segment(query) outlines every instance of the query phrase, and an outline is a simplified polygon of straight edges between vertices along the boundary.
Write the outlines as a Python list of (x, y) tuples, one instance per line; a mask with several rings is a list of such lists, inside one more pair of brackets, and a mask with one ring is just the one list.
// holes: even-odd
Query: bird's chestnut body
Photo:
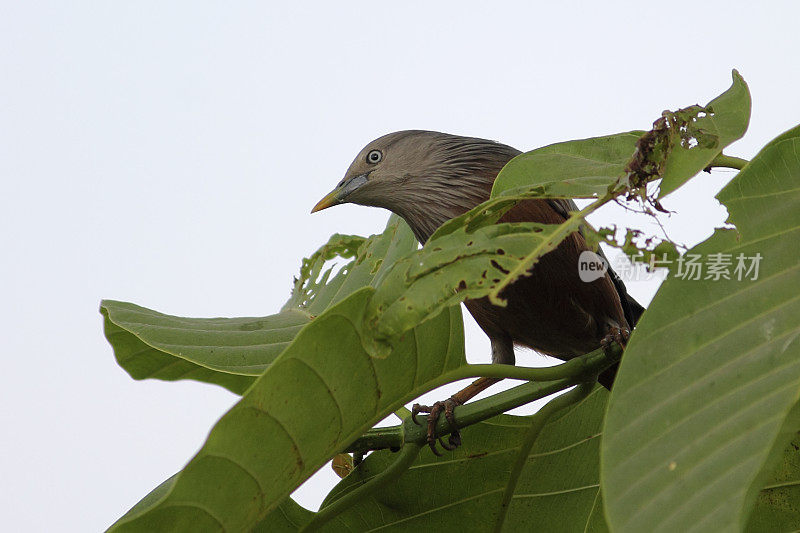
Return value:
[[(608, 274), (588, 283), (581, 280), (578, 269), (580, 253), (589, 249), (580, 233), (576, 232), (569, 236), (554, 250), (540, 258), (526, 277), (522, 277), (500, 294), (506, 301), (506, 307), (495, 306), (486, 298), (465, 301), (465, 305), (476, 321), (493, 342), (494, 362), (513, 363), (512, 344), (529, 347), (541, 353), (567, 360), (598, 348), (610, 328), (629, 329), (617, 289)], [(534, 222), (557, 225), (566, 219), (556, 212), (546, 200), (526, 200), (514, 208), (502, 218), (500, 222)]]

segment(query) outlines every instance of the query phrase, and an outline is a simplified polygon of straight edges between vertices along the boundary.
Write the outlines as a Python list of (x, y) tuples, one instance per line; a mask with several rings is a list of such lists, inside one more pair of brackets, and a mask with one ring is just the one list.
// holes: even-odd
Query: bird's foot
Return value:
[(454, 408), (463, 404), (458, 400), (452, 397), (446, 400), (436, 402), (431, 406), (426, 406), (418, 404), (414, 404), (412, 408), (412, 420), (419, 425), (416, 416), (418, 414), (428, 414), (427, 419), (427, 443), (435, 455), (439, 456), (443, 455), (436, 449), (436, 425), (440, 415), (444, 412), (445, 417), (449, 424), (451, 431), (446, 444), (440, 436), (439, 442), (444, 449), (451, 451), (458, 447), (461, 443), (461, 436), (455, 421), (454, 412)]
[(625, 346), (630, 335), (629, 329), (612, 326), (608, 330), (605, 336), (601, 340), (601, 345), (606, 351), (610, 346), (614, 342), (623, 347)]

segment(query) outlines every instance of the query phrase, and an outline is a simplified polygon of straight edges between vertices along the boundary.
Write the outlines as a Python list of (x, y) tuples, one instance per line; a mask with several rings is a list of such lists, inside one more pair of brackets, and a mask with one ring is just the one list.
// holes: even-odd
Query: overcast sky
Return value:
[[(168, 313), (185, 316), (259, 316), (275, 313), (286, 299), (301, 260), (335, 232), (369, 234), (382, 230), (387, 212), (347, 205), (310, 216), (308, 211), (340, 178), (363, 144), (392, 130), (421, 128), (496, 139), (526, 150), (558, 141), (647, 128), (662, 110), (706, 102), (730, 86), (730, 70), (737, 67), (751, 87), (754, 106), (749, 133), (727, 152), (750, 159), (765, 142), (800, 122), (799, 3), (783, 1), (756, 10), (751, 2), (589, 3), (430, 3), (288, 3), (275, 8), (266, 2), (0, 2), (0, 281), (2, 343), (0, 464), (4, 528), (10, 531), (97, 531), (106, 527), (194, 455), (213, 424), (237, 399), (224, 389), (192, 382), (133, 381), (117, 365), (101, 331), (100, 298), (127, 300)], [(701, 176), (665, 204), (677, 212), (664, 222), (671, 237), (688, 245), (704, 239), (726, 216), (712, 197), (733, 175), (732, 170)], [(314, 509), (335, 480), (327, 467), (295, 495), (302, 504)], [(488, 341), (471, 325), (466, 346), (471, 361), (489, 362)], [(630, 291), (645, 304), (654, 295), (658, 282), (629, 283)], [(611, 208), (592, 219), (599, 224), (625, 223), (627, 215)], [(524, 364), (548, 364), (530, 352), (520, 359)]]

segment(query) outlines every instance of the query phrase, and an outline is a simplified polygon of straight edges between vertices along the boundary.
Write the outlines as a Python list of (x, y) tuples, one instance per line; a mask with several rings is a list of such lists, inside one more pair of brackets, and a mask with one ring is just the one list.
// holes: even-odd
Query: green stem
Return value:
[(569, 392), (554, 399), (545, 405), (532, 417), (533, 421), (524, 438), (519, 450), (516, 461), (513, 467), (501, 501), (501, 506), (495, 529), (496, 533), (501, 531), (518, 479), (527, 460), (531, 449), (537, 438), (551, 416), (557, 412), (571, 405), (576, 404), (587, 397), (595, 384), (585, 382)]
[(567, 378), (579, 381), (597, 374), (621, 358), (622, 349), (614, 343), (607, 351), (602, 348), (555, 366), (538, 368), (518, 367), (511, 365), (492, 364), (482, 365), (468, 365), (458, 369), (450, 374), (457, 376), (452, 380), (474, 377), (484, 377), (518, 379), (532, 381), (553, 381)]
[(404, 446), (396, 459), (388, 468), (359, 487), (351, 491), (318, 512), (312, 521), (307, 524), (301, 531), (314, 531), (359, 501), (372, 494), (379, 493), (381, 488), (395, 481), (413, 464), (421, 449), (421, 443), (409, 443)]
[[(526, 383), (484, 399), (460, 406), (454, 412), (456, 423), (459, 428), (467, 427), (512, 409), (563, 390), (575, 384), (575, 380), (564, 379), (556, 381)], [(423, 425), (416, 425), (409, 419), (400, 425), (371, 429), (344, 450), (351, 453), (364, 453), (368, 451), (390, 448), (398, 448), (406, 443), (425, 444), (427, 437), (427, 427)], [(436, 433), (438, 438), (452, 433), (449, 424), (443, 417), (437, 422)]]
[[(462, 429), (498, 415), (512, 409), (551, 395), (575, 385), (575, 380), (563, 379), (563, 380), (540, 383), (536, 382), (526, 383), (484, 399), (456, 407), (454, 414), (457, 427)], [(406, 442), (424, 444), (427, 439), (427, 425), (415, 425), (412, 421), (408, 421), (404, 428)], [(443, 416), (437, 421), (436, 436), (442, 437), (452, 433), (451, 427)]]
[(373, 428), (369, 430), (362, 436), (346, 448), (345, 452), (354, 453), (364, 453), (368, 451), (390, 448), (400, 448), (404, 443), (404, 437), (401, 424), (396, 426)]
[[(544, 368), (522, 368), (509, 365), (469, 365), (447, 375), (449, 381), (472, 377), (487, 377), (525, 379), (531, 381), (487, 398), (459, 406), (454, 413), (458, 427), (463, 428), (570, 387), (580, 382), (591, 380), (606, 368), (619, 360), (622, 350), (618, 345), (612, 345), (606, 353), (600, 349), (557, 366)], [(358, 453), (387, 448), (396, 448), (405, 443), (412, 442), (423, 444), (426, 438), (426, 431), (424, 427), (415, 425), (408, 419), (403, 425), (371, 429), (346, 448), (345, 452)], [(447, 421), (442, 419), (437, 423), (436, 436), (445, 436), (451, 432)]]
[(740, 170), (750, 162), (748, 160), (732, 156), (730, 156), (720, 153), (708, 166), (708, 168), (717, 167), (731, 168), (735, 169)]

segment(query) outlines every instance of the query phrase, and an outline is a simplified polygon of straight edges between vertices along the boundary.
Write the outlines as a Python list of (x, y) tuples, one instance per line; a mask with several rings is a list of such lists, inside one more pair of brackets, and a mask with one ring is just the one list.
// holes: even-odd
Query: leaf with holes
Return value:
[(462, 220), (464, 226), (440, 236), (434, 234), (425, 247), (398, 261), (380, 282), (365, 314), (365, 327), (370, 331), (365, 340), (372, 355), (383, 357), (389, 353), (393, 345), (400, 341), (404, 333), (427, 317), (469, 298), (484, 296), (516, 262), (549, 235), (551, 227), (535, 223), (515, 224), (493, 224), (468, 232), (470, 212)]
[(702, 108), (696, 106), (670, 114), (673, 120), (667, 134), (668, 143), (659, 193), (664, 196), (675, 190), (696, 174), (706, 168), (723, 149), (744, 135), (748, 127), (751, 108), (751, 99), (747, 84), (735, 69), (732, 73), (733, 83), (729, 89)]
[[(608, 521), (614, 531), (677, 531), (743, 528), (766, 471), (796, 429), (793, 409), (800, 397), (800, 267), (795, 253), (800, 232), (800, 126), (771, 141), (717, 196), (727, 208), (738, 230), (719, 230), (709, 239), (688, 252), (717, 267), (701, 273), (698, 280), (670, 277), (662, 286), (627, 346), (611, 397), (604, 432), (602, 478)], [(717, 274), (727, 271), (728, 280)]]

